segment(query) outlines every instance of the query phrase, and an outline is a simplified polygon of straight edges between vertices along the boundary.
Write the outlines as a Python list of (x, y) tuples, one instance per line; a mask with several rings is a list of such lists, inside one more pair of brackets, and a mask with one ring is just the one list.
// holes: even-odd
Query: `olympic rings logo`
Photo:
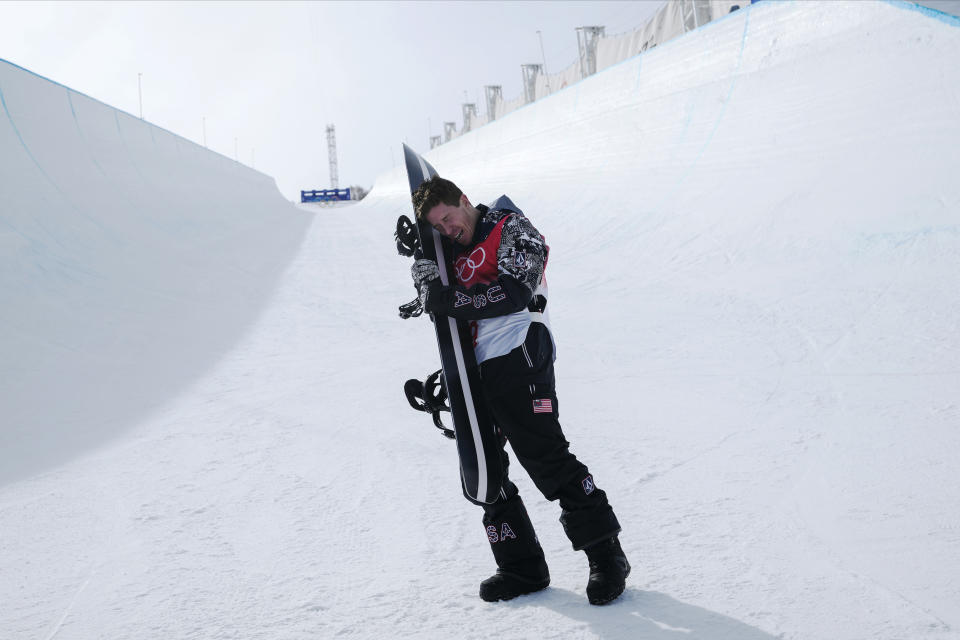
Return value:
[[(468, 256), (459, 258), (455, 263), (455, 268), (458, 280), (462, 282), (469, 282), (474, 276), (476, 272), (483, 264), (486, 257), (484, 247), (478, 247)], [(468, 269), (470, 274), (465, 275)]]

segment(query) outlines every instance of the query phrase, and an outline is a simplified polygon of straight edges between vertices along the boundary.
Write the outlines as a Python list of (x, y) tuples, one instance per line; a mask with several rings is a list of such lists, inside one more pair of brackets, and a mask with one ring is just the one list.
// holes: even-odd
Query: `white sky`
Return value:
[(340, 187), (355, 184), (370, 187), (377, 176), (398, 160), (401, 139), (421, 150), (428, 149), (428, 133), (441, 134), (443, 120), (460, 123), (464, 91), (483, 113), (483, 85), (502, 84), (505, 100), (522, 94), (520, 64), (543, 61), (536, 31), (541, 30), (548, 73), (571, 65), (577, 58), (575, 26), (604, 25), (609, 35), (641, 27), (663, 2), (657, 0), (634, 2), (120, 2), (100, 3), (0, 2), (0, 57), (137, 116), (139, 112), (137, 73), (142, 73), (143, 118), (202, 145), (204, 117), (209, 148), (239, 160), (275, 177), (285, 197), (299, 200), (299, 190), (329, 187), (325, 125), (336, 125)]

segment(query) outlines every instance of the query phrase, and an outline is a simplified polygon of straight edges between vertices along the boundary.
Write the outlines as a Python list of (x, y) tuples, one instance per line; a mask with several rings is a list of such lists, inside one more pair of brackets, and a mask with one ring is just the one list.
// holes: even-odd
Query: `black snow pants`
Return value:
[(490, 359), (481, 364), (482, 390), (500, 437), (503, 475), (498, 500), (489, 504), (478, 503), (484, 508), (484, 525), (498, 566), (502, 569), (528, 575), (536, 575), (545, 569), (543, 554), (517, 488), (508, 475), (508, 456), (504, 446), (508, 441), (516, 457), (537, 487), (549, 501), (558, 500), (562, 511), (560, 521), (574, 549), (578, 550), (619, 534), (620, 526), (603, 490), (597, 487), (587, 467), (572, 454), (558, 419), (558, 402), (555, 387), (552, 338), (545, 325), (536, 322), (531, 325), (524, 343), (506, 355)]

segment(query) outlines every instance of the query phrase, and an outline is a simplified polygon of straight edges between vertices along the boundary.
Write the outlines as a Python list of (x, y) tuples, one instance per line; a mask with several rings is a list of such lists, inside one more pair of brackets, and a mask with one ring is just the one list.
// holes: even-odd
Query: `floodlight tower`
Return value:
[(330, 186), (334, 189), (338, 189), (338, 175), (337, 158), (335, 132), (335, 126), (332, 124), (326, 126), (326, 131), (328, 147), (328, 158), (330, 177)]

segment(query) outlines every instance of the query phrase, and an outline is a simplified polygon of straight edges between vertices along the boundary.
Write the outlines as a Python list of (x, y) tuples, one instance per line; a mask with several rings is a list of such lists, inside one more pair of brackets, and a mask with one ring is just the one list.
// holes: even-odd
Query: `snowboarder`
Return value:
[(467, 498), (484, 508), (483, 522), (497, 566), (496, 573), (480, 584), (480, 597), (486, 601), (506, 600), (546, 588), (551, 580), (543, 552), (515, 484), (508, 478), (505, 445), (508, 440), (517, 458), (547, 500), (558, 500), (562, 510), (560, 521), (575, 550), (584, 550), (589, 561), (588, 598), (592, 604), (606, 604), (622, 594), (630, 568), (618, 539), (621, 528), (603, 490), (596, 485), (588, 469), (570, 451), (559, 421), (554, 372), (554, 344), (546, 316), (547, 290), (544, 275), (549, 250), (542, 236), (509, 198), (502, 196), (490, 206), (473, 205), (453, 182), (436, 176), (423, 183), (412, 195), (416, 217), (427, 222), (454, 244), (453, 265), (457, 283), (443, 287), (436, 262), (419, 257), (411, 270), (424, 310), (470, 321), (482, 385), (482, 396), (498, 428), (503, 472), (498, 499), (488, 504)]

